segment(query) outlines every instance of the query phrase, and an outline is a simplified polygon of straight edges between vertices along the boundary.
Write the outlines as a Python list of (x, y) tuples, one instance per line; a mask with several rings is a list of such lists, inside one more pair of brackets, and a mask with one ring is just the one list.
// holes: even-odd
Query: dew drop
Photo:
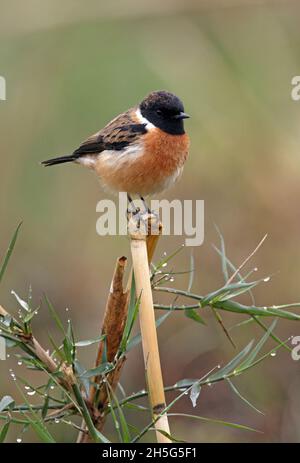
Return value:
[(17, 438), (16, 441), (17, 443), (21, 443), (22, 441), (22, 439), (21, 438)]
[(17, 363), (20, 367), (23, 363), (20, 359)]
[(25, 390), (29, 390), (32, 389), (28, 386), (25, 386), (24, 388)]
[(162, 266), (164, 269), (167, 265), (167, 262), (166, 262), (162, 264)]
[(273, 357), (277, 356), (276, 355), (276, 352), (272, 352), (270, 355)]
[(259, 271), (258, 270), (258, 268), (256, 267), (252, 270), (255, 272)]
[(68, 306), (65, 310), (67, 313), (69, 310)]
[(60, 420), (56, 418), (55, 421), (56, 424), (59, 424), (60, 422)]
[(55, 388), (54, 384), (53, 386), (52, 384), (50, 387), (51, 390), (54, 390)]
[(28, 396), (32, 396), (36, 394), (36, 391), (34, 390), (30, 390), (32, 391), (28, 391), (27, 394)]
[(262, 280), (265, 282), (269, 282), (270, 281), (270, 277), (267, 277)]

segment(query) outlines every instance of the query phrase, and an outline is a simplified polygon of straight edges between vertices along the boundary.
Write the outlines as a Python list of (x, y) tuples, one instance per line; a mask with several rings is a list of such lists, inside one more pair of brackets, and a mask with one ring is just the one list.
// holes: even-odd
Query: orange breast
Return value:
[(101, 178), (102, 182), (109, 188), (116, 191), (124, 191), (134, 194), (149, 195), (167, 188), (178, 176), (181, 172), (188, 155), (189, 143), (189, 138), (187, 134), (179, 135), (170, 135), (156, 128), (150, 131), (142, 137), (143, 145), (140, 155), (122, 155), (118, 162), (118, 153), (112, 151), (111, 156), (115, 157), (108, 163), (108, 157), (100, 154), (95, 166), (95, 169)]

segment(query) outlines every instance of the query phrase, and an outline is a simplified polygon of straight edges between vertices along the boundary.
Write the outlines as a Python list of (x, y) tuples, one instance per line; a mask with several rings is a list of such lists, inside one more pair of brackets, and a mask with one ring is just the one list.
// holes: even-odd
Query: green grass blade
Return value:
[(114, 369), (114, 365), (113, 363), (105, 362), (106, 363), (101, 363), (99, 366), (85, 371), (80, 377), (83, 378), (89, 378), (91, 377), (105, 374)]
[(226, 379), (229, 384), (231, 388), (239, 398), (247, 404), (247, 405), (258, 413), (264, 415), (264, 413), (258, 409), (252, 404), (243, 396), (241, 394), (236, 387), (228, 377), (227, 379)]
[(225, 242), (223, 236), (220, 231), (217, 225), (215, 223), (215, 227), (219, 236), (220, 240), (221, 246), (220, 254), (221, 258), (222, 271), (224, 278), (225, 283), (228, 281), (229, 277), (228, 271), (226, 254), (225, 247)]
[[(107, 381), (107, 386), (109, 390), (110, 394), (117, 408), (121, 427), (122, 437), (122, 442), (127, 443), (131, 442), (131, 437), (129, 429), (123, 412), (116, 395), (111, 387)], [(111, 399), (110, 402), (111, 404)]]
[(203, 325), (207, 325), (206, 324), (204, 320), (198, 313), (195, 309), (188, 309), (184, 311), (185, 316), (190, 319), (194, 321)]
[(31, 425), (34, 430), (43, 443), (56, 443), (53, 437), (44, 425), (39, 421), (35, 421), (28, 417), (27, 418)]
[(15, 402), (13, 398), (10, 396), (7, 395), (3, 397), (0, 402), (0, 412), (8, 408), (8, 409), (12, 407), (13, 406)]
[(8, 421), (8, 422), (4, 424), (0, 432), (0, 443), (3, 443), (4, 442), (8, 432), (10, 424), (10, 421)]
[(227, 376), (229, 374), (236, 369), (236, 368), (241, 362), (244, 357), (248, 354), (252, 347), (254, 340), (253, 340), (240, 352), (229, 362), (222, 368), (218, 371), (210, 376), (207, 380), (207, 383), (214, 381)]
[(60, 318), (54, 308), (47, 296), (45, 294), (45, 300), (50, 313), (57, 326), (59, 329), (64, 335), (65, 337), (66, 333), (64, 327)]
[(265, 343), (267, 341), (276, 325), (278, 320), (276, 318), (271, 324), (267, 331), (254, 348), (246, 359), (241, 364), (239, 368), (243, 368), (248, 366), (252, 364), (260, 351)]
[(20, 228), (21, 228), (22, 222), (20, 222), (15, 231), (8, 248), (5, 256), (2, 262), (0, 270), (0, 284), (2, 280), (2, 279), (4, 275), (11, 256), (15, 246), (19, 232)]
[(192, 288), (194, 279), (195, 271), (195, 266), (194, 257), (191, 251), (190, 258), (190, 268), (189, 273), (190, 271), (189, 278), (188, 287), (187, 291), (190, 292)]
[(217, 419), (209, 418), (195, 415), (191, 415), (183, 413), (172, 413), (168, 414), (169, 417), (174, 416), (179, 416), (198, 420), (211, 423), (218, 424), (225, 426), (226, 426), (237, 429), (248, 431), (260, 433), (261, 431), (255, 429), (248, 426), (243, 425), (235, 423), (225, 421)]
[(82, 341), (75, 342), (75, 347), (85, 347), (90, 346), (96, 343), (98, 344), (99, 342), (103, 341), (106, 337), (106, 335), (103, 335), (95, 339), (82, 340)]
[(134, 274), (132, 274), (132, 277), (130, 293), (130, 298), (126, 323), (119, 349), (121, 354), (126, 351), (129, 340), (138, 312), (140, 304), (140, 297), (136, 300), (136, 291)]

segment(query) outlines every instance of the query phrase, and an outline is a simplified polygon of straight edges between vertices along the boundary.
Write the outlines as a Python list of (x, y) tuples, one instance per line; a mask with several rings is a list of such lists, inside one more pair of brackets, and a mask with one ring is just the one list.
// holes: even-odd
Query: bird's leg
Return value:
[(127, 197), (129, 204), (129, 206), (127, 210), (127, 215), (131, 214), (132, 213), (134, 215), (138, 214), (140, 211), (140, 209), (136, 207), (131, 196), (127, 193)]
[(151, 209), (149, 208), (145, 200), (141, 195), (140, 197), (141, 201), (142, 201), (146, 211), (150, 214), (152, 213)]

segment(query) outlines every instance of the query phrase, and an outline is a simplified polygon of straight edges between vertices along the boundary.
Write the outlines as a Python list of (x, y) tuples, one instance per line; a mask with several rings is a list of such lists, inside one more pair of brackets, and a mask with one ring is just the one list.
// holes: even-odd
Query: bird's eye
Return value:
[(157, 115), (161, 116), (162, 115), (162, 111), (159, 109), (157, 109), (156, 112)]

